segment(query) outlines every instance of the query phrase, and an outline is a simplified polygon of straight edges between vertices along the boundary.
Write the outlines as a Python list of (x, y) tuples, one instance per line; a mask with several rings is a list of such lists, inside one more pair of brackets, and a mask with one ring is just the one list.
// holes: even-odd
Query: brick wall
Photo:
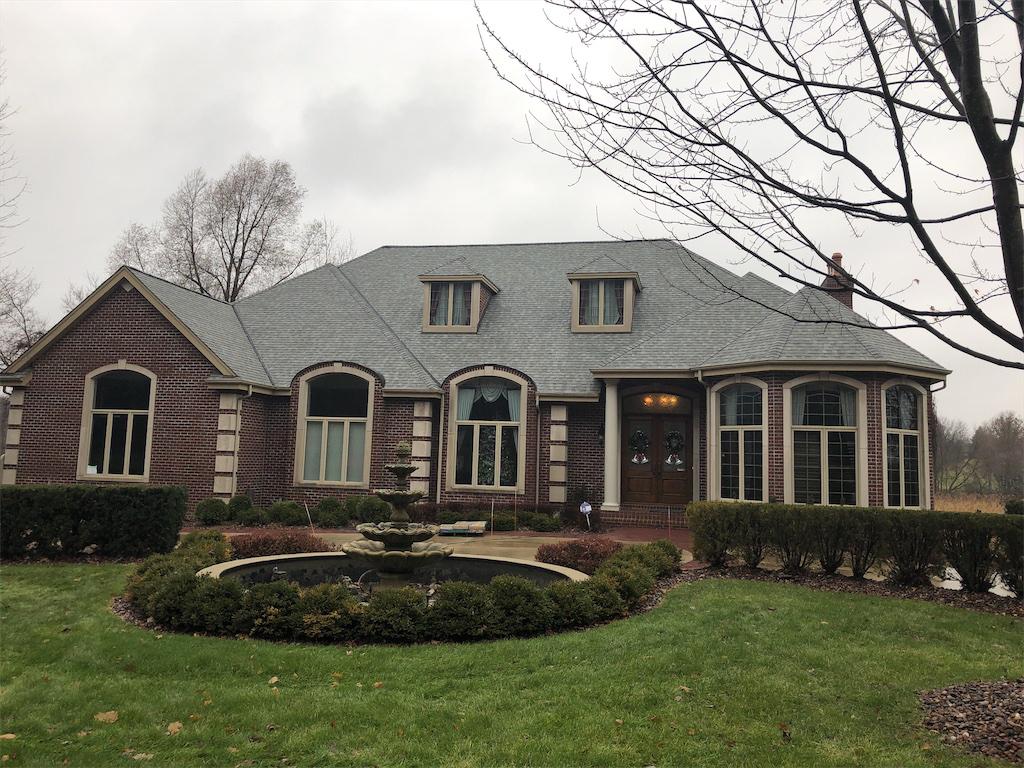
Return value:
[(205, 380), (217, 370), (158, 312), (137, 292), (115, 288), (74, 326), (32, 362), (32, 381), (24, 390), (16, 477), (18, 483), (76, 483), (85, 376), (91, 371), (121, 361), (148, 369), (157, 377), (149, 479), (151, 483), (184, 485), (188, 491), (190, 508), (211, 495), (219, 395), (208, 388)]
[(567, 491), (570, 500), (578, 488), (583, 487), (587, 489), (590, 502), (595, 509), (599, 509), (603, 500), (604, 482), (604, 402), (596, 403), (575, 403), (568, 406), (568, 446)]

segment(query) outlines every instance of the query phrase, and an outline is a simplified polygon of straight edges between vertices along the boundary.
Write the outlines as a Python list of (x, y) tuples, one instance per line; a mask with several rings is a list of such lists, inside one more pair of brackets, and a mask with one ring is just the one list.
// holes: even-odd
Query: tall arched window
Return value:
[(923, 422), (922, 407), (923, 399), (915, 389), (907, 385), (895, 385), (884, 388), (884, 422), (886, 461), (886, 507), (922, 507), (923, 487), (921, 426)]
[(857, 503), (858, 450), (857, 435), (858, 393), (856, 389), (841, 383), (826, 381), (816, 381), (792, 389), (792, 476), (793, 498), (796, 503), (853, 505)]
[(368, 487), (373, 383), (368, 375), (338, 365), (333, 370), (308, 374), (300, 380), (299, 420), (296, 444), (297, 455), (296, 466), (297, 482)]
[(453, 483), (457, 487), (515, 490), (521, 485), (525, 451), (522, 443), (525, 432), (522, 413), (525, 389), (519, 381), (493, 376), (481, 376), (460, 381), (456, 385), (454, 423), (454, 468)]
[(89, 479), (143, 480), (148, 477), (153, 408), (155, 397), (155, 377), (147, 370), (133, 366), (120, 365), (105, 367), (91, 373), (87, 378), (78, 476)]
[(718, 434), (719, 458), (719, 498), (753, 501), (764, 501), (764, 407), (761, 387), (748, 383), (737, 383), (718, 391), (719, 409), (719, 430)]

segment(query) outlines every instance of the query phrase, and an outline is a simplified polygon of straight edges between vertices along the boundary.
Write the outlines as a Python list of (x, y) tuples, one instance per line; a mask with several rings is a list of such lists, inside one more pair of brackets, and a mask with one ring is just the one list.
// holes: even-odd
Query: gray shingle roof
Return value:
[[(894, 364), (945, 373), (940, 366), (820, 292), (808, 288), (793, 294), (753, 274), (738, 276), (667, 240), (498, 245), (381, 247), (341, 266), (325, 266), (228, 306), (140, 273), (157, 296), (242, 378), (285, 388), (299, 371), (315, 363), (337, 360), (359, 363), (380, 373), (389, 389), (435, 389), (452, 372), (473, 365), (498, 364), (517, 368), (533, 378), (542, 393), (594, 393), (600, 388), (591, 371), (627, 369), (689, 370), (761, 362), (817, 362)], [(567, 273), (584, 272), (637, 271), (644, 289), (637, 297), (631, 334), (573, 334), (570, 329), (571, 297)], [(423, 288), (416, 275), (427, 274), (483, 274), (502, 289), (488, 304), (476, 334), (421, 333)]]

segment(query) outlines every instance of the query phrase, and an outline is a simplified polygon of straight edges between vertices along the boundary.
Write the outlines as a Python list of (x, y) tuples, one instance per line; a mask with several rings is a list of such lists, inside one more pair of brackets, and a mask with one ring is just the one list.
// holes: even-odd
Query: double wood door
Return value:
[(624, 414), (623, 419), (622, 440), (621, 499), (627, 503), (659, 504), (679, 507), (692, 500), (693, 480), (692, 423), (690, 415), (667, 414)]

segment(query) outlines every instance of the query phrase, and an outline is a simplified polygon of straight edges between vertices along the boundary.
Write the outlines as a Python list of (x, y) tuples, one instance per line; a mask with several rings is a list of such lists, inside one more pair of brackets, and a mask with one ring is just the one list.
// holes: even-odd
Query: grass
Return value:
[[(1024, 675), (1020, 621), (924, 603), (819, 592), (790, 585), (713, 579), (676, 588), (661, 607), (645, 615), (584, 632), (526, 640), (455, 646), (340, 648), (157, 634), (126, 625), (108, 611), (110, 597), (121, 590), (126, 570), (123, 566), (35, 565), (1, 568), (0, 730), (17, 736), (0, 744), (11, 765), (108, 766), (112, 765), (223, 766), (316, 765), (459, 766), (536, 765), (867, 766), (975, 766), (995, 763), (946, 748), (920, 729), (915, 691), (971, 680)], [(119, 714), (115, 723), (97, 722), (93, 714), (113, 710)], [(182, 724), (176, 736), (166, 733), (170, 723)]]
[(941, 493), (936, 493), (935, 504), (935, 509), (953, 512), (973, 512), (977, 511), (998, 514), (1004, 513), (1005, 498), (997, 494), (959, 493)]

